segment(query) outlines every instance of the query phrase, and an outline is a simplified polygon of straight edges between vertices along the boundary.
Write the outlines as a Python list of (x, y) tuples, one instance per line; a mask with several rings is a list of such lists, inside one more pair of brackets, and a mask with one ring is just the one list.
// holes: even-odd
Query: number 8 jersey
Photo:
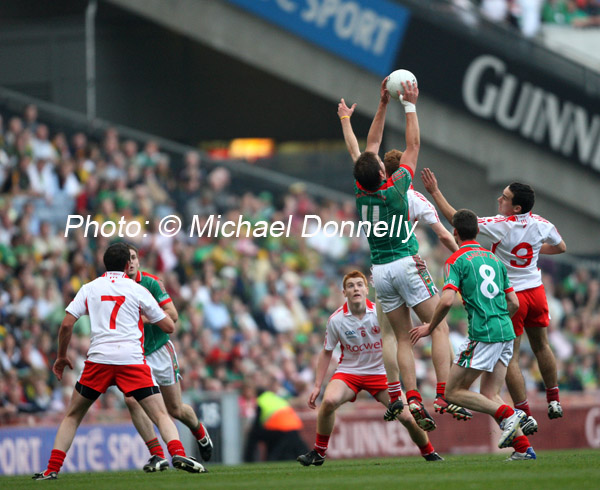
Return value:
[(111, 271), (83, 286), (65, 310), (76, 318), (89, 313), (91, 323), (90, 346), (88, 353), (88, 360), (95, 363), (120, 365), (143, 364), (145, 360), (143, 348), (143, 324), (141, 318), (141, 312), (153, 323), (157, 323), (166, 316), (150, 293), (146, 289), (127, 277), (124, 273)]
[(510, 341), (515, 338), (515, 333), (507, 307), (505, 293), (513, 291), (508, 276), (506, 268), (494, 254), (473, 240), (464, 242), (460, 247), (446, 262), (444, 268), (444, 289), (454, 289), (462, 295), (463, 302), (468, 314), (468, 337), (472, 340), (489, 343)]

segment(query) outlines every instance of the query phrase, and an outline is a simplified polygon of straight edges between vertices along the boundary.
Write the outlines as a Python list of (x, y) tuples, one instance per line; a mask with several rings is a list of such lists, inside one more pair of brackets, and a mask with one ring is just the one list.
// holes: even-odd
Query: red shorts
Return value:
[(512, 318), (512, 321), (515, 333), (518, 336), (522, 335), (525, 327), (539, 327), (543, 328), (548, 326), (550, 320), (547, 300), (545, 292), (544, 285), (537, 286), (539, 287), (516, 292), (519, 302), (519, 309)]
[(85, 365), (78, 381), (82, 385), (98, 392), (103, 393), (112, 385), (116, 385), (122, 392), (126, 394), (142, 388), (152, 387), (157, 385), (152, 374), (151, 369), (147, 364), (125, 365), (114, 365), (94, 363), (89, 361), (85, 361)]
[[(382, 391), (387, 391), (388, 387), (387, 376), (382, 374), (380, 375), (356, 375), (345, 373), (335, 373), (330, 380), (337, 379), (343, 381), (357, 395), (362, 389), (368, 392), (373, 396)], [(350, 401), (353, 402), (356, 400), (356, 396)]]

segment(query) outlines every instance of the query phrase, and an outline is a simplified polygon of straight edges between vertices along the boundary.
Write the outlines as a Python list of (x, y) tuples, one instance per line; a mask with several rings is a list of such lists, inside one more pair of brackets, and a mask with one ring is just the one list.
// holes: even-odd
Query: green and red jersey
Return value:
[[(152, 295), (160, 307), (173, 301), (166, 291), (162, 282), (159, 278), (146, 272), (142, 272), (138, 271), (136, 276), (135, 281), (145, 287)], [(156, 351), (169, 341), (169, 335), (162, 330), (157, 325), (145, 323), (144, 326), (144, 352), (146, 356)]]
[(468, 335), (469, 339), (488, 343), (509, 341), (515, 338), (515, 334), (507, 306), (506, 293), (513, 291), (505, 266), (491, 251), (484, 248), (475, 240), (463, 242), (459, 249), (446, 261), (444, 268), (444, 289), (453, 289), (461, 294), (465, 308), (468, 314)]
[[(402, 165), (375, 191), (366, 191), (356, 180), (355, 185), (355, 193), (357, 209), (360, 221), (371, 223), (371, 229), (367, 237), (371, 253), (371, 260), (373, 264), (386, 264), (405, 257), (414, 255), (418, 253), (418, 241), (412, 232), (409, 236), (410, 225), (409, 206), (407, 192), (412, 182), (413, 172), (409, 167)], [(386, 223), (388, 232), (378, 237), (373, 232), (377, 223)]]

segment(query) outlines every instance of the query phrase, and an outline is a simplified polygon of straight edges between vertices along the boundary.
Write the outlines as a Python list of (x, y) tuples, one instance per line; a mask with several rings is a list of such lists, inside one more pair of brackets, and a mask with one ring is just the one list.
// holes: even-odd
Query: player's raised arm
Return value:
[(421, 193), (413, 189), (408, 195), (409, 201), (409, 209), (411, 221), (428, 224), (435, 233), (442, 244), (451, 252), (457, 251), (458, 247), (453, 236), (441, 223), (437, 212), (433, 204)]
[(421, 173), (421, 178), (427, 191), (431, 195), (439, 209), (449, 222), (451, 225), (453, 217), (457, 210), (449, 203), (441, 192), (434, 174), (429, 168), (425, 168)]
[(315, 384), (313, 389), (309, 397), (308, 406), (312, 409), (316, 409), (316, 400), (320, 393), (323, 381), (327, 372), (327, 370), (331, 360), (333, 351), (329, 350), (323, 349), (319, 354), (316, 371)]
[(458, 250), (458, 246), (452, 234), (439, 222), (430, 225), (431, 228), (436, 234), (441, 243), (451, 252)]
[(354, 164), (360, 155), (360, 151), (358, 141), (353, 131), (350, 120), (356, 107), (356, 102), (349, 108), (342, 97), (338, 105), (338, 114), (341, 124), (345, 142), (349, 153)]
[(401, 157), (400, 164), (411, 168), (413, 173), (415, 172), (420, 148), (420, 131), (416, 109), (416, 105), (419, 94), (419, 90), (416, 83), (410, 82), (401, 82), (405, 93), (399, 97), (404, 108), (406, 116), (406, 130), (405, 134), (406, 142), (406, 149)]
[(370, 127), (367, 139), (366, 151), (378, 154), (383, 137), (383, 133), (387, 108), (390, 99), (390, 95), (386, 87), (386, 84), (389, 77), (386, 77), (382, 82), (380, 88), (380, 98), (379, 105)]

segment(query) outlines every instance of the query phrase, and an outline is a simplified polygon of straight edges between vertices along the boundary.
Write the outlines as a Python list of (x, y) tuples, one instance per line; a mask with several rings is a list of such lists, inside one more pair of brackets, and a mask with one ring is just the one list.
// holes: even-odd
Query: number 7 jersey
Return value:
[(468, 338), (472, 340), (490, 343), (510, 341), (516, 337), (508, 310), (505, 294), (513, 291), (509, 281), (506, 268), (492, 252), (482, 247), (475, 240), (463, 242), (457, 251), (452, 254), (445, 264), (444, 269), (444, 289), (453, 289), (461, 294), (468, 316)]
[(76, 318), (89, 313), (91, 323), (90, 346), (88, 353), (88, 360), (95, 363), (120, 365), (141, 364), (145, 362), (143, 346), (143, 324), (141, 320), (141, 313), (145, 314), (151, 323), (157, 323), (166, 316), (148, 290), (127, 277), (124, 273), (111, 271), (83, 286), (65, 310)]

